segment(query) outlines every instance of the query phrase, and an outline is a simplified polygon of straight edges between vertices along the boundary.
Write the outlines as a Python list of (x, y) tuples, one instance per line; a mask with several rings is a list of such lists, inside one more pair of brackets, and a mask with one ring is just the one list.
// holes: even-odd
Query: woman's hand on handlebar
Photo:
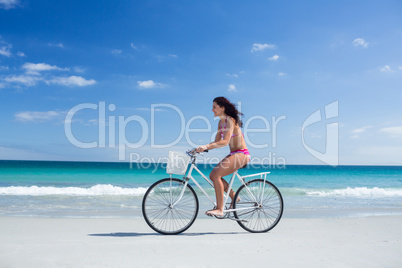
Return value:
[(198, 153), (206, 151), (208, 151), (207, 148), (207, 146), (205, 145), (201, 146), (200, 145), (197, 149), (196, 147), (196, 152)]

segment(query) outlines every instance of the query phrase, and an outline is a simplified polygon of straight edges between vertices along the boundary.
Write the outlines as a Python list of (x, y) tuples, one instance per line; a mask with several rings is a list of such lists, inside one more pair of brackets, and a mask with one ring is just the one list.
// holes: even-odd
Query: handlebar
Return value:
[[(186, 154), (192, 157), (195, 157), (197, 153), (198, 154), (200, 154), (196, 152), (196, 148), (192, 148), (194, 149), (191, 149), (187, 151), (186, 150)], [(210, 150), (204, 150), (203, 152), (205, 153), (209, 151)]]

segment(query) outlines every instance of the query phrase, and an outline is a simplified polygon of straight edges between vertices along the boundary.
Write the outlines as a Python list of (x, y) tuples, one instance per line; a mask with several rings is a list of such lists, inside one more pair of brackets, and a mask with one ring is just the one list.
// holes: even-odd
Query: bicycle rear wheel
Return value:
[(187, 184), (182, 197), (180, 201), (176, 204), (175, 203), (179, 198), (184, 186), (183, 180), (166, 178), (153, 183), (147, 191), (144, 196), (142, 204), (142, 211), (144, 219), (150, 227), (158, 233), (171, 235), (172, 234), (178, 234), (188, 229), (193, 223), (197, 217), (199, 205), (197, 196), (192, 187)]
[(267, 232), (276, 226), (281, 218), (283, 211), (283, 200), (281, 194), (275, 185), (268, 181), (265, 181), (261, 179), (255, 179), (246, 183), (247, 187), (243, 185), (239, 188), (235, 195), (234, 200), (240, 200), (233, 205), (233, 209), (242, 209), (234, 212), (234, 217), (238, 219), (238, 224), (244, 229), (250, 232), (256, 233)]

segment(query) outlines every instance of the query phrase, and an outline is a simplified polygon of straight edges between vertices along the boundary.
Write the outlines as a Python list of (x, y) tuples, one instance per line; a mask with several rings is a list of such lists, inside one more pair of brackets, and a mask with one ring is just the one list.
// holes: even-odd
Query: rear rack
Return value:
[(266, 175), (272, 172), (261, 172), (263, 173), (258, 173), (250, 175), (242, 176), (240, 177), (244, 178), (253, 177), (260, 176), (261, 180), (262, 179), (264, 175), (264, 179), (266, 179)]

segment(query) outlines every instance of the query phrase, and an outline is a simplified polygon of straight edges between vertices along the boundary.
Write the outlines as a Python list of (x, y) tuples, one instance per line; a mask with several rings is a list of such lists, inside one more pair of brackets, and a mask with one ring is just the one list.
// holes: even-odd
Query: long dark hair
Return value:
[(225, 107), (225, 113), (229, 116), (233, 118), (235, 120), (236, 124), (242, 127), (243, 124), (240, 118), (243, 114), (237, 110), (236, 105), (232, 103), (227, 99), (224, 97), (217, 97), (212, 101), (214, 102), (221, 107)]

